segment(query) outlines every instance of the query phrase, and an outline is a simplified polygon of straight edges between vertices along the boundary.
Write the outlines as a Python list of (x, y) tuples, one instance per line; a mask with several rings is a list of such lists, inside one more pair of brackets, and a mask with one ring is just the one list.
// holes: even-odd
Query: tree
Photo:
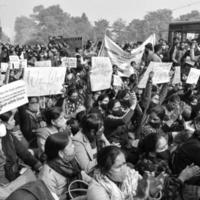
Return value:
[(127, 27), (127, 33), (128, 31), (127, 37), (129, 41), (142, 41), (146, 39), (146, 31), (145, 33), (146, 22), (145, 20), (135, 19), (131, 21)]
[(146, 33), (146, 37), (153, 33), (157, 33), (155, 34), (160, 38), (167, 38), (168, 30), (169, 23), (171, 22), (173, 18), (172, 15), (172, 11), (168, 9), (159, 9), (159, 10), (151, 12), (150, 12), (146, 15), (145, 15), (144, 19), (147, 23), (146, 22), (146, 27), (145, 27), (147, 32)]
[(23, 16), (21, 17), (17, 17), (15, 23), (15, 31), (16, 33), (15, 38), (15, 42), (19, 44), (23, 44), (24, 43), (28, 40), (33, 36), (33, 33), (37, 32), (37, 26), (35, 22), (30, 18)]
[(72, 17), (73, 22), (74, 36), (82, 36), (84, 41), (91, 39), (94, 39), (94, 31), (92, 26), (91, 23), (90, 23), (88, 18), (84, 12), (81, 17)]
[(180, 16), (177, 20), (182, 21), (191, 21), (200, 20), (200, 12), (196, 10), (195, 10), (191, 11), (191, 12)]
[(127, 39), (127, 35), (126, 22), (122, 19), (120, 18), (114, 22), (112, 26), (113, 30), (113, 31), (116, 35), (116, 39), (115, 37), (116, 42), (121, 44), (121, 43), (126, 41)]
[(94, 22), (95, 25), (94, 28), (96, 39), (98, 39), (103, 38), (105, 33), (109, 26), (109, 22), (105, 19), (101, 19), (99, 20)]

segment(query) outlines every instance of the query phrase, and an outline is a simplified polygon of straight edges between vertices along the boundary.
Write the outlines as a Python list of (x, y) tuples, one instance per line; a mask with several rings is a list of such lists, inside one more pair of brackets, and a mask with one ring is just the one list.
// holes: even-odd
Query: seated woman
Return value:
[(103, 133), (103, 128), (102, 119), (101, 119), (99, 114), (95, 113), (91, 113), (83, 117), (82, 120), (81, 126), (82, 130), (77, 133), (73, 138), (73, 140), (75, 147), (75, 153), (76, 159), (80, 166), (82, 170), (85, 170), (86, 172), (90, 172), (96, 164), (96, 158), (97, 152), (100, 147), (99, 143), (103, 142), (104, 144), (102, 145), (108, 145), (109, 143), (105, 137)]
[(64, 131), (49, 136), (46, 141), (45, 146), (45, 153), (47, 157), (47, 160), (42, 169), (39, 175), (39, 179), (43, 180), (43, 181), (47, 187), (52, 193), (56, 194), (59, 198), (66, 193), (69, 185), (74, 179), (80, 179), (81, 177), (81, 170), (78, 165), (75, 159), (75, 148), (71, 138), (66, 131)]
[[(113, 200), (136, 199), (146, 199), (149, 195), (153, 197), (157, 197), (161, 196), (160, 189), (153, 184), (152, 183), (153, 187), (150, 187), (147, 180), (141, 176), (138, 172), (133, 169), (131, 169), (127, 166), (124, 154), (120, 148), (116, 146), (107, 146), (98, 153), (97, 158), (98, 168), (94, 175), (94, 179), (90, 185), (88, 190), (87, 197), (88, 200)], [(159, 186), (159, 184), (155, 185)]]
[(49, 136), (46, 141), (45, 146), (46, 162), (43, 167), (39, 174), (37, 182), (32, 182), (25, 185), (20, 188), (13, 193), (8, 197), (8, 200), (22, 200), (20, 199), (29, 200), (55, 200), (66, 199), (66, 193), (68, 189), (69, 184), (74, 180), (80, 179), (83, 177), (84, 180), (88, 178), (85, 173), (81, 171), (77, 163), (74, 158), (75, 153), (74, 148), (71, 137), (67, 134), (66, 130)]
[(47, 138), (47, 137), (51, 135), (59, 132), (59, 130), (64, 130), (66, 127), (66, 120), (64, 117), (64, 113), (63, 113), (61, 108), (59, 107), (53, 107), (49, 109), (44, 113), (45, 117), (45, 120), (47, 124), (47, 126), (43, 128), (38, 129), (37, 132), (37, 143), (40, 150), (40, 152), (44, 152), (44, 148), (45, 142)]
[(20, 174), (20, 171), (22, 167), (21, 165), (22, 161), (36, 171), (38, 171), (41, 166), (41, 164), (30, 152), (17, 138), (12, 132), (15, 126), (14, 114), (10, 111), (0, 115), (1, 125), (1, 129), (2, 129), (3, 124), (6, 128), (6, 130), (1, 130), (0, 140), (0, 163), (1, 161), (0, 170), (0, 183), (4, 183), (5, 184), (16, 179)]

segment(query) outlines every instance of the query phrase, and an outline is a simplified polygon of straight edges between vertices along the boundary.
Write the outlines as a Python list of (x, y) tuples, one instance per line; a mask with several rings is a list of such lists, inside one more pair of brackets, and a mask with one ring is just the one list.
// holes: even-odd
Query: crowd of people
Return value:
[[(89, 74), (91, 67), (91, 56), (98, 56), (99, 45), (94, 45), (89, 40), (84, 49), (77, 48), (74, 55), (77, 59), (77, 68), (67, 69), (66, 77), (63, 86), (62, 94), (58, 95), (42, 97), (29, 97), (28, 104), (0, 115), (0, 199), (15, 200), (60, 200), (67, 199), (108, 200), (137, 200), (142, 199), (183, 200), (200, 200), (200, 97), (199, 82), (193, 86), (186, 83), (187, 77), (191, 68), (199, 69), (200, 61), (200, 48), (195, 40), (183, 42), (174, 37), (173, 45), (169, 46), (165, 40), (160, 39), (154, 47), (151, 43), (147, 44), (140, 64), (130, 63), (135, 73), (128, 77), (122, 77), (123, 84), (119, 87), (113, 86), (107, 90), (92, 92), (90, 83)], [(21, 46), (2, 45), (0, 58), (1, 62), (9, 62), (9, 55), (15, 55), (22, 56), (28, 60), (28, 65), (34, 66), (34, 61), (51, 60), (53, 66), (60, 66), (62, 57), (70, 55), (66, 44), (51, 39), (48, 45)], [(149, 74), (146, 88), (142, 89), (138, 88), (138, 82), (151, 62), (173, 62), (170, 74), (171, 79), (169, 83), (154, 85), (152, 81), (154, 73)], [(181, 66), (181, 82), (177, 84), (172, 83), (175, 66)], [(137, 45), (125, 44), (124, 51), (130, 52)], [(118, 74), (119, 66), (113, 65), (113, 76)], [(24, 181), (26, 173), (25, 168), (30, 170), (32, 174)], [(10, 74), (10, 82), (14, 80)]]

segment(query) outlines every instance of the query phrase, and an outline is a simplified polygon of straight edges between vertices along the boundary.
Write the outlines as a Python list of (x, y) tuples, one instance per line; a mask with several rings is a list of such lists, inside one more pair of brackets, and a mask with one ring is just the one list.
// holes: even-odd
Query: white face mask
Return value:
[(6, 136), (7, 131), (6, 130), (6, 126), (4, 124), (0, 124), (0, 137), (2, 137)]

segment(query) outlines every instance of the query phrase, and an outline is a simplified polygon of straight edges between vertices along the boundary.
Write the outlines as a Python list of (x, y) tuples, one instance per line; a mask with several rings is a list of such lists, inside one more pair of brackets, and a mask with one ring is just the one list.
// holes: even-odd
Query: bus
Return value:
[(169, 24), (168, 40), (169, 44), (171, 44), (173, 43), (173, 39), (174, 37), (178, 37), (180, 40), (184, 42), (185, 41), (195, 39), (199, 44), (200, 42), (200, 21), (181, 21), (179, 22), (174, 22)]

